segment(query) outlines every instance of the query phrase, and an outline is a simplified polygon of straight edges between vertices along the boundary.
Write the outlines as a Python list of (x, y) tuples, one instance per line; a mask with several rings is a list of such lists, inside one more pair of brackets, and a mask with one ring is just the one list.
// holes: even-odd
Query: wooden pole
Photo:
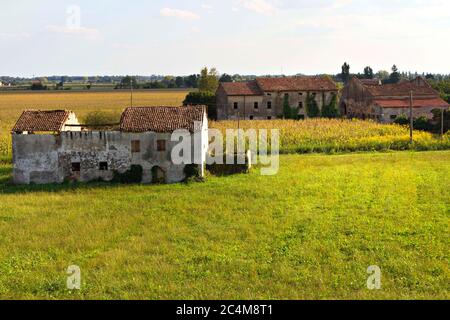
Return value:
[(441, 137), (443, 140), (444, 136), (444, 109), (442, 109), (441, 112)]
[(413, 111), (413, 91), (410, 91), (410, 142), (412, 145), (413, 141), (413, 130), (414, 126)]
[(131, 100), (131, 107), (133, 107), (133, 78), (131, 78), (130, 83), (130, 88), (131, 98), (130, 96)]

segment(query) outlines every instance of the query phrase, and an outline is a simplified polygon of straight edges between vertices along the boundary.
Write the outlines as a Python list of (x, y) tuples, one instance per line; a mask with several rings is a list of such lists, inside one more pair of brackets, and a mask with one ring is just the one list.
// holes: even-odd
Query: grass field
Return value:
[[(210, 177), (203, 183), (156, 186), (125, 186), (101, 184), (50, 186), (12, 186), (8, 184), (11, 165), (0, 165), (0, 298), (129, 299), (307, 299), (315, 298), (348, 299), (450, 299), (450, 293), (450, 151), (434, 152), (403, 152), (379, 154), (373, 153), (345, 155), (281, 155), (281, 171), (277, 176), (263, 177), (257, 173), (218, 178)], [(66, 268), (73, 264), (80, 266), (82, 274), (82, 291), (71, 293), (66, 288)], [(366, 289), (367, 269), (369, 265), (378, 265), (382, 270), (382, 289), (377, 292)]]

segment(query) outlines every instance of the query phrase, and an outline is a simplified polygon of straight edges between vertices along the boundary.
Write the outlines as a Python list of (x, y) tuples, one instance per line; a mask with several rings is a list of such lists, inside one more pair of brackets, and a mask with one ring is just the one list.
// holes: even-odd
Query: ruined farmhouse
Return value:
[[(96, 180), (111, 181), (115, 179), (122, 180), (132, 177), (136, 182), (149, 183), (173, 183), (183, 181), (186, 176), (186, 165), (198, 166), (199, 175), (203, 176), (208, 146), (208, 121), (205, 106), (190, 106), (186, 107), (136, 107), (128, 108), (123, 112), (118, 130), (107, 131), (89, 131), (80, 124), (73, 112), (67, 111), (24, 111), (12, 130), (13, 156), (13, 179), (16, 184), (36, 184), (61, 183), (68, 180), (85, 182)], [(174, 163), (171, 150), (180, 142), (172, 140), (172, 132), (183, 129), (186, 136), (190, 137), (192, 152), (192, 164)]]
[(332, 98), (338, 94), (338, 89), (335, 83), (329, 77), (311, 77), (299, 76), (297, 77), (265, 78), (258, 78), (254, 81), (240, 82), (220, 83), (216, 93), (216, 98), (217, 114), (218, 120), (269, 120), (283, 117), (283, 107), (286, 100), (288, 101), (290, 107), (295, 110), (299, 120), (307, 118), (307, 103), (308, 97), (313, 97), (320, 108), (330, 103)]
[(349, 118), (372, 119), (384, 123), (393, 123), (398, 116), (403, 115), (409, 116), (410, 110), (410, 97), (412, 92), (413, 98), (413, 117), (416, 118), (422, 116), (429, 118), (433, 117), (432, 111), (436, 109), (448, 109), (450, 105), (440, 98), (440, 94), (430, 86), (425, 79), (419, 77), (411, 81), (405, 81), (395, 84), (388, 84), (382, 85), (379, 80), (361, 80), (354, 76), (349, 82), (342, 91), (342, 95), (340, 103), (340, 112)]

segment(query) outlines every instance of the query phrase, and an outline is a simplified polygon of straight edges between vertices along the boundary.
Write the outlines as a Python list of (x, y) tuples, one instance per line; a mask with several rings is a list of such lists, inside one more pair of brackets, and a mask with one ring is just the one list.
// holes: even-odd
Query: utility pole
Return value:
[(130, 81), (130, 94), (131, 96), (130, 95), (131, 101), (131, 107), (133, 107), (133, 79), (131, 76)]
[(413, 129), (414, 125), (413, 112), (413, 91), (410, 91), (410, 143), (413, 144)]
[(441, 109), (441, 137), (443, 140), (444, 136), (444, 109)]

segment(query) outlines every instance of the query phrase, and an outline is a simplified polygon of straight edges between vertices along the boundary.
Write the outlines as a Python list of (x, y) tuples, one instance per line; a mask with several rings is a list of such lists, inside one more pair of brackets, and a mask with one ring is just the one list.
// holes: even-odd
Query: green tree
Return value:
[(377, 74), (377, 78), (381, 79), (379, 80), (384, 80), (388, 79), (390, 74), (388, 73), (390, 72), (383, 70), (379, 70)]
[(350, 78), (350, 66), (349, 64), (345, 62), (343, 66), (342, 65), (342, 69), (341, 76), (342, 80), (345, 84), (349, 82)]
[(374, 74), (373, 69), (369, 66), (368, 66), (364, 68), (364, 78), (367, 79), (372, 79), (374, 78)]
[(323, 109), (322, 110), (322, 116), (326, 118), (336, 118), (339, 116), (339, 112), (337, 104), (337, 95), (335, 94), (333, 94), (332, 98), (329, 104), (324, 105)]
[(308, 93), (307, 100), (307, 113), (308, 117), (312, 118), (316, 118), (320, 116), (320, 112), (321, 113), (314, 95)]
[(216, 101), (216, 97), (214, 93), (206, 91), (202, 92), (191, 92), (188, 94), (183, 102), (183, 105), (187, 106), (188, 105), (204, 105), (208, 107), (208, 118), (211, 119), (216, 120), (217, 118)]
[(184, 87), (185, 83), (184, 78), (179, 76), (177, 78), (176, 76), (175, 83), (177, 88), (181, 88)]
[(389, 79), (389, 83), (393, 83), (394, 84), (400, 82), (401, 78), (401, 74), (398, 71), (398, 69), (396, 65), (395, 64), (392, 68), (392, 73), (390, 75)]
[(233, 80), (232, 76), (227, 74), (224, 74), (220, 77), (219, 82), (232, 82)]
[(217, 69), (213, 68), (209, 70), (205, 66), (201, 71), (200, 77), (198, 82), (199, 90), (202, 92), (214, 92), (216, 91), (219, 84), (218, 78), (219, 80)]
[(137, 81), (136, 77), (127, 76), (123, 78), (122, 79), (120, 84), (120, 88), (131, 88), (131, 85), (133, 88), (137, 88)]

